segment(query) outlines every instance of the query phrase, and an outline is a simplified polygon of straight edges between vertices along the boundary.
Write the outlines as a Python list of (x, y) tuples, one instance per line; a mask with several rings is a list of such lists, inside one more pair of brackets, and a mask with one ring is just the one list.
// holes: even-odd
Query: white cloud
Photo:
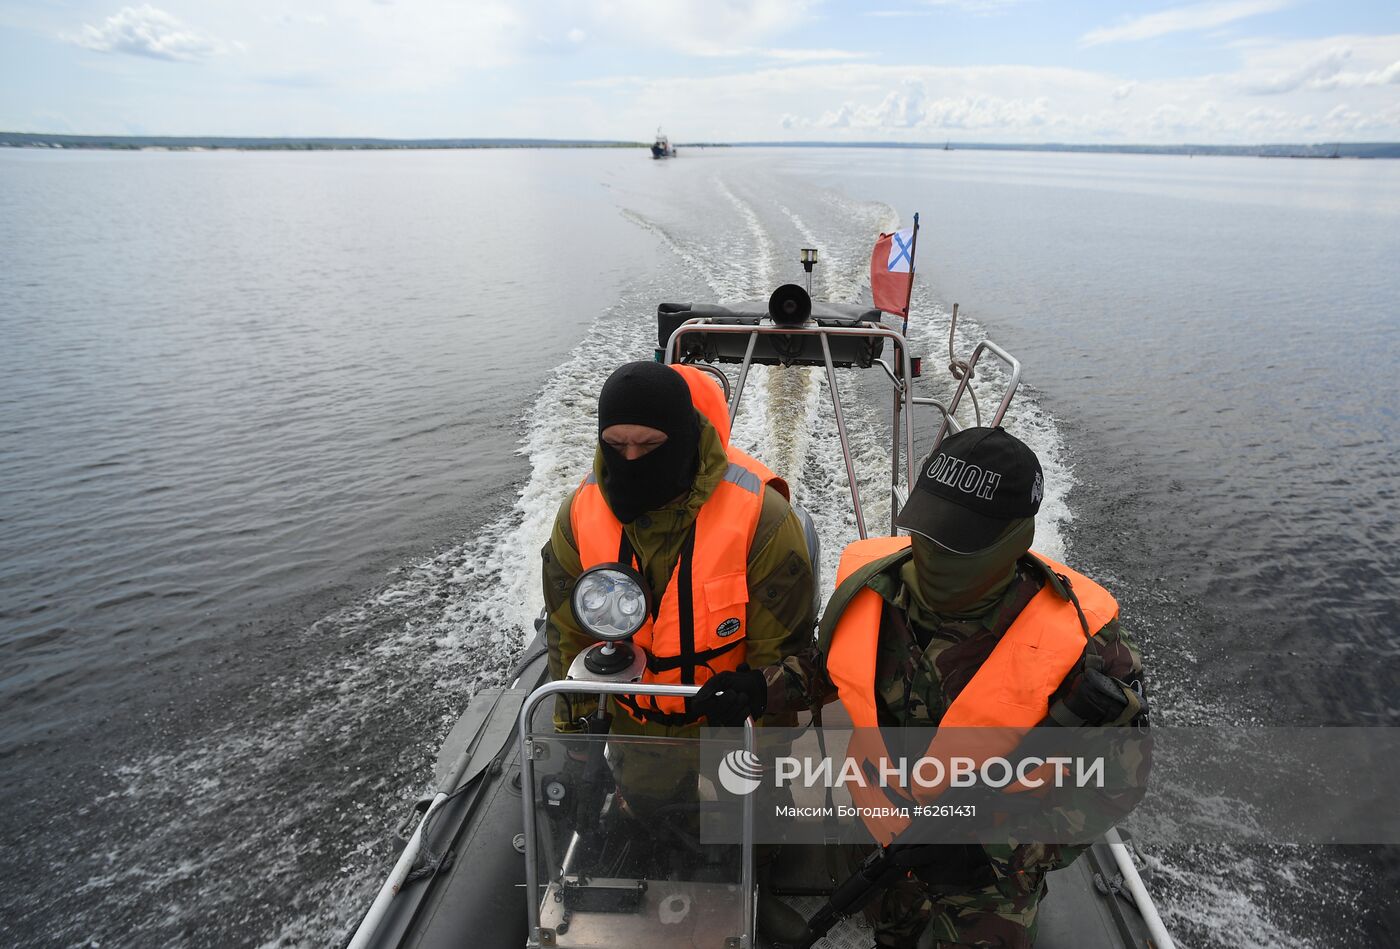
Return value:
[[(597, 0), (541, 0), (527, 7), (514, 0), (477, 0), (460, 4), (350, 0), (241, 0), (237, 3), (148, 0), (164, 7), (133, 6), (68, 38), (89, 48), (167, 59), (199, 59), (237, 48), (244, 55), (216, 57), (204, 73), (228, 91), (220, 121), (230, 133), (273, 134), (479, 135), (638, 138), (663, 121), (677, 139), (727, 141), (794, 139), (945, 141), (1203, 142), (1329, 141), (1359, 136), (1400, 140), (1400, 36), (1350, 35), (1297, 40), (1262, 38), (1209, 43), (1216, 73), (1191, 77), (1143, 78), (1128, 61), (1120, 74), (1024, 65), (938, 66), (926, 47), (888, 57), (877, 44), (863, 54), (857, 38), (821, 0)], [(1200, 28), (1280, 8), (1285, 0), (1227, 0), (1170, 9), (1096, 32), (1105, 43)], [(162, 90), (143, 120), (162, 133), (207, 128), (207, 102), (175, 85)], [(83, 103), (35, 102), (64, 112), (77, 127), (118, 128), (116, 98), (89, 95)], [(948, 17), (949, 6), (886, 0), (874, 12)], [(36, 7), (27, 14), (50, 37), (83, 21), (61, 21), (59, 7)], [(905, 34), (932, 20), (888, 20)]]
[(299, 14), (283, 12), (267, 18), (269, 22), (286, 26), (298, 27), (304, 25), (323, 27), (329, 24), (328, 18), (322, 14)]
[(1349, 35), (1316, 40), (1304, 40), (1270, 44), (1256, 42), (1241, 47), (1245, 60), (1244, 66), (1234, 79), (1240, 89), (1253, 95), (1273, 95), (1323, 93), (1338, 90), (1380, 90), (1384, 87), (1400, 83), (1400, 35), (1363, 36)]
[[(366, 3), (347, 0), (308, 0), (302, 8), (326, 17), (331, 28), (314, 32), (270, 29), (249, 38), (255, 66), (269, 72), (303, 71), (322, 77), (327, 86), (352, 94), (430, 94), (487, 71), (507, 67), (531, 55), (565, 56), (581, 45), (568, 34), (584, 28), (561, 16), (532, 19), (510, 0), (475, 0), (468, 4), (404, 3)], [(251, 29), (251, 25), (231, 14), (223, 29), (229, 31)], [(245, 5), (280, 10), (279, 0), (243, 0)], [(553, 34), (540, 36), (540, 22), (553, 24)]]
[(999, 13), (1021, 4), (1025, 0), (923, 0), (926, 5), (934, 7), (952, 7), (968, 12), (982, 15)]
[[(634, 52), (688, 54), (729, 48), (763, 61), (832, 61), (859, 55), (841, 50), (793, 50), (777, 48), (786, 33), (803, 25), (806, 9), (819, 0), (620, 0), (583, 4), (573, 0), (541, 0), (524, 5), (515, 0), (473, 0), (467, 3), (401, 2), (354, 0), (247, 0), (193, 4), (168, 7), (181, 17), (184, 10), (199, 10), (199, 30), (185, 25), (167, 11), (139, 5), (66, 38), (90, 48), (171, 59), (194, 59), (233, 49), (247, 52), (227, 69), (255, 82), (257, 77), (294, 75), (348, 104), (353, 96), (415, 95), (411, 108), (426, 113), (438, 103), (440, 125), (425, 134), (480, 127), (474, 93), (465, 103), (455, 91), (525, 64), (585, 56), (602, 50), (624, 63)], [(494, 104), (504, 92), (511, 98), (529, 91), (543, 96), (547, 82), (529, 79), (487, 96)], [(382, 123), (382, 110), (365, 116), (366, 133)], [(431, 98), (459, 96), (455, 107)]]
[[(1337, 112), (1337, 93), (1307, 85), (1269, 97), (1268, 109), (1248, 90), (1277, 72), (1281, 64), (1325, 62), (1328, 49), (1351, 49), (1347, 68), (1375, 83), (1390, 75), (1400, 38), (1337, 37), (1308, 43), (1252, 47), (1240, 72), (1190, 78), (1138, 80), (1082, 70), (1024, 66), (951, 67), (842, 63), (778, 66), (724, 75), (661, 79), (632, 76), (609, 87), (592, 83), (597, 128), (579, 129), (580, 137), (608, 137), (608, 129), (654, 124), (656, 115), (667, 115), (675, 135), (693, 139), (747, 141), (773, 138), (938, 143), (948, 138), (992, 142), (1178, 143), (1229, 144), (1347, 140), (1363, 133), (1372, 138), (1400, 138), (1400, 110), (1390, 85), (1347, 88), (1347, 109)], [(1343, 70), (1327, 81), (1342, 81), (1352, 74)], [(1313, 75), (1330, 71), (1314, 67)]]
[(835, 111), (825, 113), (810, 126), (817, 128), (849, 129), (865, 133), (862, 137), (881, 139), (898, 137), (916, 141), (929, 139), (947, 132), (995, 132), (995, 140), (1016, 140), (1016, 136), (1035, 133), (1052, 126), (1071, 125), (1070, 117), (1052, 112), (1046, 97), (1004, 98), (989, 96), (961, 96), (929, 99), (920, 85), (917, 92), (907, 89), (890, 95), (876, 107), (868, 107), (847, 102)]
[(611, 90), (629, 88), (637, 89), (645, 86), (652, 81), (649, 77), (638, 75), (618, 75), (613, 76), (579, 80), (574, 81), (571, 85), (578, 88), (589, 89)]
[(808, 62), (869, 59), (871, 54), (852, 51), (833, 49), (793, 49), (772, 48), (754, 51), (760, 55), (770, 59), (787, 62)]
[(850, 128), (853, 124), (852, 111), (850, 105), (843, 105), (837, 111), (824, 113), (815, 123), (800, 120), (802, 124), (810, 126), (814, 125), (821, 128), (841, 129)]
[(1386, 67), (1365, 72), (1338, 72), (1329, 76), (1316, 78), (1311, 84), (1315, 88), (1323, 89), (1371, 87), (1400, 84), (1400, 59)]
[(930, 105), (924, 84), (916, 80), (907, 80), (900, 91), (890, 93), (881, 105), (877, 113), (881, 124), (889, 127), (902, 128), (911, 128), (919, 126), (928, 118)]
[(1306, 84), (1326, 83), (1336, 77), (1353, 54), (1348, 47), (1333, 47), (1314, 56), (1293, 69), (1264, 78), (1251, 81), (1246, 90), (1255, 94), (1278, 94), (1290, 92)]
[[(476, 0), (462, 4), (425, 3), (363, 9), (353, 0), (327, 0), (349, 24), (366, 51), (359, 61), (385, 63), (397, 79), (392, 85), (423, 89), (456, 81), (465, 75), (514, 66), (532, 59), (545, 59), (599, 49), (675, 53), (698, 56), (747, 56), (798, 61), (808, 58), (831, 59), (849, 55), (838, 51), (772, 50), (766, 42), (801, 25), (811, 0), (609, 0), (605, 3), (579, 4), (566, 0), (544, 0), (526, 5), (513, 0)], [(541, 35), (541, 24), (559, 24), (552, 35)]]
[(870, 59), (870, 54), (853, 51), (834, 49), (771, 48), (704, 46), (689, 50), (690, 54), (701, 58), (712, 59), (762, 59), (783, 62), (813, 62)]
[(591, 9), (596, 31), (616, 39), (642, 43), (651, 47), (696, 55), (723, 56), (761, 45), (761, 41), (800, 26), (810, 8), (817, 5), (818, 0), (667, 0), (612, 0)]
[[(1042, 140), (1048, 128), (1069, 128), (1073, 122), (1038, 91), (1047, 88), (1082, 96), (1094, 85), (1101, 101), (1113, 87), (1084, 72), (1028, 67), (917, 67), (864, 64), (833, 64), (771, 68), (739, 75), (653, 81), (631, 91), (618, 117), (635, 110), (637, 119), (662, 106), (687, 119), (687, 135), (699, 138), (766, 139), (777, 129), (811, 137), (856, 140), (932, 141), (953, 132), (975, 132), (991, 141)], [(754, 108), (755, 90), (761, 90), (764, 107)]]
[(1137, 17), (1115, 26), (1098, 28), (1083, 35), (1079, 41), (1083, 47), (1115, 42), (1143, 40), (1178, 32), (1207, 30), (1260, 14), (1277, 11), (1289, 5), (1293, 0), (1227, 0), (1227, 2), (1210, 2), (1175, 8)]
[(168, 13), (148, 5), (128, 7), (109, 17), (100, 26), (84, 25), (78, 34), (64, 38), (78, 45), (100, 52), (116, 52), (172, 61), (192, 61), (225, 51), (227, 45), (185, 25)]

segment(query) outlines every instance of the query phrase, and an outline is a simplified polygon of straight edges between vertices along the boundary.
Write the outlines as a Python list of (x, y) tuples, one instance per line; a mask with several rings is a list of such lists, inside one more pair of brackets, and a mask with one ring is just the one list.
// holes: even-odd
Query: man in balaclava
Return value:
[[(810, 644), (815, 621), (814, 579), (802, 528), (786, 497), (786, 485), (762, 464), (726, 443), (718, 428), (694, 407), (701, 404), (724, 411), (723, 399), (695, 399), (682, 371), (656, 362), (632, 362), (619, 367), (603, 385), (598, 402), (598, 443), (592, 472), (560, 507), (551, 539), (542, 552), (551, 678), (563, 679), (576, 655), (593, 642), (574, 617), (569, 598), (576, 580), (587, 567), (620, 562), (636, 568), (650, 590), (653, 617), (632, 640), (649, 654), (644, 682), (702, 685), (702, 693), (691, 700), (656, 697), (616, 697), (609, 702), (611, 734), (697, 737), (700, 725), (738, 725), (750, 717), (784, 725), (793, 720), (790, 709), (805, 704), (804, 666), (792, 657)], [(637, 815), (664, 810), (666, 803), (696, 800), (695, 766), (673, 755), (651, 755), (635, 743), (615, 742), (612, 757), (624, 806)], [(759, 899), (759, 925), (772, 938), (788, 939), (801, 931), (801, 918), (775, 900)], [(575, 733), (595, 707), (592, 698), (571, 695), (556, 703), (556, 730)], [(766, 883), (767, 869), (760, 859), (759, 880)]]
[[(1024, 729), (1037, 725), (1120, 725), (1145, 723), (1141, 662), (1135, 647), (1119, 628), (1114, 598), (1090, 579), (1030, 551), (1044, 487), (1042, 467), (1031, 449), (1003, 429), (978, 427), (947, 436), (925, 462), (896, 524), (911, 535), (858, 541), (844, 551), (837, 587), (823, 615), (818, 642), (819, 662), (856, 728), (920, 727), (928, 729), (974, 725)], [(885, 889), (868, 905), (879, 945), (933, 947), (972, 945), (1027, 949), (1034, 940), (1036, 914), (1048, 872), (1075, 860), (1083, 846), (952, 844), (929, 848), (930, 861)], [(865, 821), (876, 840), (885, 840), (901, 828)], [(1145, 776), (1145, 764), (1136, 757), (1124, 764), (1138, 781)]]
[(700, 424), (686, 383), (674, 369), (656, 362), (633, 362), (622, 366), (608, 378), (600, 393), (598, 404), (599, 455), (601, 466), (596, 466), (606, 502), (621, 523), (630, 524), (649, 511), (656, 510), (688, 493), (694, 481), (699, 460)]

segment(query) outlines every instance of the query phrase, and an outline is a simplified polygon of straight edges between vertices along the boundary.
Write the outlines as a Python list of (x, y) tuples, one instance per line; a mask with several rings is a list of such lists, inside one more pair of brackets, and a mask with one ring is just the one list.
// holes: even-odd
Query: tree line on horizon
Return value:
[[(147, 149), (320, 150), (390, 150), (480, 148), (648, 148), (650, 142), (516, 138), (445, 138), (423, 139), (349, 138), (324, 137), (298, 138), (207, 136), (122, 136), (0, 132), (0, 147), (30, 147), (133, 150)], [(701, 142), (679, 143), (685, 147), (848, 147), (950, 150), (1047, 151), (1100, 153), (1311, 158), (1400, 158), (1400, 143), (1376, 142), (1363, 143), (1345, 142), (1298, 144), (1224, 145), (1181, 144), (1173, 145), (1041, 143), (914, 142), (763, 141), (759, 142)]]

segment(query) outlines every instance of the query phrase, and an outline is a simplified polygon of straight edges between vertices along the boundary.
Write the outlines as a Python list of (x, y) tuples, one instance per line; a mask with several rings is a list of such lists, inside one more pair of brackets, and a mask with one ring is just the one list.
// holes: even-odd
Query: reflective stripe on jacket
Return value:
[[(701, 685), (717, 672), (735, 670), (745, 660), (748, 589), (748, 555), (762, 509), (765, 484), (781, 481), (762, 465), (736, 449), (726, 447), (729, 463), (723, 479), (702, 506), (683, 544), (666, 589), (653, 604), (654, 613), (632, 640), (649, 655), (644, 683)], [(637, 565), (621, 523), (611, 511), (592, 474), (577, 489), (570, 509), (571, 525), (583, 569), (606, 563), (623, 562)], [(689, 720), (684, 699), (675, 697), (649, 697), (619, 701), (638, 720), (674, 724)]]

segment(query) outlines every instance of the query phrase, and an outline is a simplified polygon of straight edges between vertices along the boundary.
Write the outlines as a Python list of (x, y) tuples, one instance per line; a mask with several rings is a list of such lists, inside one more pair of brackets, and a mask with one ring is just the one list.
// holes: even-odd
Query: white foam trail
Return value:
[[(1227, 949), (1321, 949), (1325, 946), (1357, 946), (1366, 944), (1355, 923), (1367, 913), (1358, 894), (1365, 891), (1362, 881), (1351, 878), (1356, 871), (1324, 856), (1318, 848), (1280, 845), (1240, 848), (1230, 845), (1176, 846), (1166, 841), (1148, 840), (1140, 855), (1147, 870), (1155, 901), (1178, 945)], [(1323, 913), (1305, 911), (1302, 915), (1313, 929), (1308, 932), (1297, 931), (1281, 917), (1298, 912), (1291, 907), (1326, 908)]]
[[(790, 482), (795, 499), (812, 513), (822, 539), (824, 587), (829, 594), (840, 552), (858, 533), (824, 370), (753, 367), (734, 435), (735, 443), (761, 458)], [(894, 230), (899, 217), (886, 205), (857, 205), (839, 195), (823, 191), (816, 210), (833, 214), (838, 229), (831, 239), (821, 237), (815, 227), (785, 204), (774, 205), (803, 245), (819, 248), (818, 278), (825, 287), (825, 299), (852, 303), (868, 297), (868, 248), (873, 230)], [(891, 390), (864, 370), (837, 370), (837, 384), (842, 392), (849, 442), (857, 473), (866, 528), (871, 536), (889, 532), (889, 410)], [(1047, 479), (1047, 493), (1038, 522), (1037, 549), (1054, 558), (1064, 557), (1063, 529), (1071, 517), (1065, 498), (1073, 484), (1068, 455), (1054, 420), (1041, 407), (1037, 392), (1024, 385), (1004, 424), (1040, 455)], [(913, 310), (919, 315), (911, 322), (910, 337), (916, 352), (946, 351), (947, 316), (926, 297), (927, 289), (917, 283)], [(731, 185), (720, 180), (719, 189), (741, 215), (756, 253), (774, 255), (779, 238), (767, 236), (755, 205), (736, 194)], [(949, 399), (955, 384), (942, 368), (946, 358), (926, 359), (931, 374), (919, 383), (918, 394)], [(975, 386), (985, 403), (1000, 393), (1006, 375), (987, 363)], [(957, 353), (965, 358), (983, 334), (977, 323), (964, 317), (958, 322)], [(925, 448), (937, 422), (930, 412), (916, 423)], [(770, 289), (765, 283), (739, 288), (739, 297), (759, 298)], [(778, 266), (775, 258), (770, 266), (749, 269), (755, 281)], [(852, 219), (870, 223), (852, 230)], [(969, 400), (966, 414), (965, 424), (972, 424)]]
[(774, 247), (770, 236), (750, 204), (735, 195), (722, 178), (717, 176), (714, 181), (720, 193), (738, 212), (744, 224), (751, 244), (746, 255), (739, 259), (747, 262), (749, 278), (739, 298), (722, 299), (721, 302), (735, 302), (735, 299), (750, 298), (765, 299), (773, 287), (773, 268), (775, 261)]
[(814, 268), (814, 287), (819, 289), (814, 294), (815, 298), (836, 301), (846, 299), (832, 285), (830, 281), (831, 276), (840, 272), (840, 262), (837, 253), (811, 229), (801, 217), (785, 205), (779, 204), (778, 209), (790, 222), (802, 239), (802, 246), (817, 250), (817, 264)]
[(723, 295), (725, 283), (715, 265), (714, 258), (698, 253), (696, 249), (679, 241), (665, 228), (639, 212), (625, 208), (621, 213), (625, 219), (654, 234), (688, 267), (701, 276), (705, 283), (717, 297)]

